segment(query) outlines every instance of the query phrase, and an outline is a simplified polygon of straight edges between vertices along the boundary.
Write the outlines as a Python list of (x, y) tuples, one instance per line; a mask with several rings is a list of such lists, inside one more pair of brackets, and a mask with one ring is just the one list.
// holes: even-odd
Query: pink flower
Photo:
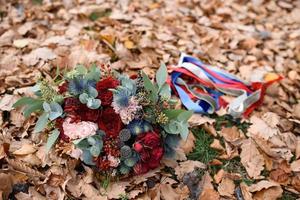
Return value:
[(85, 138), (96, 134), (96, 132), (98, 129), (98, 125), (95, 123), (87, 121), (83, 121), (76, 123), (71, 123), (71, 118), (67, 118), (63, 123), (62, 127), (63, 125), (64, 134), (70, 138), (71, 140)]
[(118, 113), (120, 115), (121, 119), (124, 124), (128, 124), (134, 119), (137, 114), (142, 108), (143, 107), (139, 105), (139, 103), (135, 97), (131, 97), (129, 101), (129, 105), (128, 106), (123, 108), (123, 107), (118, 106), (117, 104), (113, 102), (112, 105), (116, 113)]
[(120, 159), (116, 157), (110, 155), (109, 154), (107, 158), (108, 160), (109, 162), (110, 160), (110, 166), (116, 168), (120, 163)]

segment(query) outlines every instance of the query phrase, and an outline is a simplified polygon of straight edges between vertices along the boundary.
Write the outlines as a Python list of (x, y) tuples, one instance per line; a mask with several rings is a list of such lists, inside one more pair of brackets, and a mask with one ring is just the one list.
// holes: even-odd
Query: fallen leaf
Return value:
[(0, 173), (0, 199), (8, 199), (9, 194), (12, 192), (13, 187), (13, 183), (12, 176), (9, 174)]
[(300, 160), (295, 160), (297, 161), (293, 161), (291, 164), (291, 170), (295, 172), (300, 172)]
[(220, 195), (213, 189), (204, 189), (201, 194), (199, 198), (199, 200), (218, 200), (220, 199)]
[(289, 182), (289, 174), (288, 174), (283, 170), (279, 168), (276, 169), (270, 172), (269, 177), (270, 175), (270, 179), (278, 183), (287, 185)]
[(296, 151), (295, 149), (296, 158), (297, 160), (300, 156), (300, 137), (297, 137), (296, 144)]
[(185, 161), (178, 164), (180, 165), (176, 167), (175, 170), (175, 174), (177, 175), (178, 179), (182, 179), (184, 175), (193, 171), (198, 168), (201, 169), (205, 169), (206, 167), (206, 165), (198, 161), (187, 160), (189, 161)]
[(219, 184), (222, 180), (224, 176), (225, 172), (223, 169), (221, 169), (214, 175), (214, 179), (217, 184)]
[(253, 197), (254, 200), (276, 200), (280, 198), (281, 197), (282, 197), (283, 190), (282, 189), (280, 186), (275, 186), (277, 187), (273, 187), (266, 189), (264, 189), (255, 193)]
[(219, 151), (224, 152), (225, 150), (225, 148), (221, 145), (220, 140), (216, 139), (214, 139), (212, 143), (211, 142), (210, 147)]
[(107, 189), (106, 188), (107, 194), (108, 199), (116, 199), (120, 198), (120, 195), (122, 195), (126, 194), (126, 190), (125, 192), (126, 187), (130, 185), (130, 182), (122, 181), (116, 181), (118, 182), (114, 182), (110, 184), (109, 185)]
[(218, 187), (218, 191), (221, 196), (229, 197), (233, 197), (235, 186), (234, 182), (232, 182), (234, 181), (228, 178), (223, 178), (221, 182)]
[(239, 130), (236, 126), (231, 126), (233, 127), (223, 127), (220, 132), (220, 135), (223, 136), (226, 141), (231, 143), (233, 144), (237, 144), (238, 140), (240, 141), (241, 140), (245, 138), (244, 136)]
[(249, 127), (248, 132), (250, 135), (250, 137), (254, 137), (259, 136), (264, 139), (267, 140), (272, 137), (278, 134), (278, 129), (273, 127), (271, 127), (263, 120), (255, 116), (253, 116), (250, 118), (250, 122), (253, 124)]
[(255, 184), (253, 184), (249, 187), (249, 191), (253, 193), (254, 192), (260, 191), (264, 189), (267, 189), (273, 187), (279, 187), (281, 186), (277, 183), (272, 181), (262, 180)]
[(241, 181), (240, 186), (241, 190), (244, 200), (253, 200), (252, 197), (252, 195), (249, 191), (249, 186), (246, 185), (246, 183), (242, 182)]
[(195, 146), (195, 141), (196, 139), (192, 132), (190, 131), (186, 140), (182, 140), (180, 141), (180, 145), (179, 145), (182, 150), (183, 150), (185, 154), (188, 154), (192, 152)]
[(0, 110), (5, 111), (10, 111), (14, 108), (12, 107), (15, 102), (17, 101), (18, 97), (13, 95), (10, 95), (6, 94), (2, 99), (1, 97), (0, 104)]
[(264, 169), (264, 159), (263, 157), (258, 150), (253, 140), (251, 139), (247, 139), (243, 141), (241, 148), (242, 150), (240, 156), (241, 158), (241, 162), (245, 168), (249, 176), (253, 178), (259, 178), (260, 176), (261, 171)]
[(18, 48), (22, 48), (26, 47), (29, 43), (29, 40), (27, 39), (18, 39), (13, 41), (13, 45)]
[(213, 119), (201, 114), (193, 114), (191, 118), (189, 118), (188, 122), (190, 126), (199, 126), (206, 123), (211, 124), (213, 124), (215, 121), (215, 119)]
[(24, 155), (31, 154), (37, 151), (36, 147), (32, 144), (24, 143), (26, 144), (23, 144), (21, 148), (13, 152), (14, 155)]
[(50, 49), (46, 47), (41, 47), (43, 48), (39, 48), (32, 51), (28, 54), (24, 56), (23, 57), (23, 61), (26, 65), (31, 66), (32, 66), (38, 63), (40, 61), (38, 60), (46, 61), (55, 59), (57, 57), (55, 53)]

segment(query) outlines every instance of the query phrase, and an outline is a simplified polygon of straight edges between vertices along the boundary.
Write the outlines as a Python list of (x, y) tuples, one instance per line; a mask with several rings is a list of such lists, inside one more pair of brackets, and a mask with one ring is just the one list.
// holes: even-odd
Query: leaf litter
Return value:
[[(6, 183), (0, 186), (0, 197), (4, 199), (178, 199), (243, 199), (247, 200), (258, 199), (295, 199), (300, 196), (300, 115), (300, 75), (299, 20), (300, 4), (296, 1), (275, 1), (253, 0), (246, 3), (242, 1), (200, 1), (196, 0), (162, 1), (116, 0), (78, 1), (69, 0), (59, 1), (50, 1), (30, 0), (17, 3), (0, 0), (0, 115), (0, 182)], [(264, 103), (249, 119), (234, 121), (219, 111), (218, 115), (208, 116), (194, 115), (189, 122), (195, 129), (177, 151), (176, 161), (165, 160), (163, 164), (172, 168), (165, 167), (134, 179), (124, 179), (117, 182), (100, 177), (90, 168), (67, 156), (73, 147), (59, 146), (59, 151), (46, 153), (45, 142), (45, 135), (32, 134), (36, 116), (26, 119), (20, 114), (22, 110), (13, 110), (11, 106), (20, 96), (29, 93), (28, 87), (34, 85), (40, 76), (53, 77), (57, 66), (61, 69), (73, 67), (77, 64), (110, 63), (112, 68), (131, 74), (141, 68), (152, 76), (162, 60), (169, 65), (176, 65), (181, 51), (200, 58), (210, 64), (219, 66), (249, 81), (272, 78), (272, 72), (282, 75), (284, 80), (267, 90)]]

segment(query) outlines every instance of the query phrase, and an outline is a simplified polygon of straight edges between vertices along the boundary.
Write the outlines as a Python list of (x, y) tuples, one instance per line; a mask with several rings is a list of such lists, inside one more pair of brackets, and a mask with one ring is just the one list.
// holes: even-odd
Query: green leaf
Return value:
[(49, 103), (45, 102), (43, 102), (43, 107), (44, 111), (49, 113), (50, 111), (51, 113), (51, 108)]
[(79, 99), (82, 104), (86, 104), (88, 102), (89, 96), (89, 95), (85, 93), (81, 93), (83, 94), (80, 94)]
[(160, 89), (163, 86), (167, 79), (168, 74), (167, 72), (167, 68), (165, 64), (163, 63), (161, 63), (161, 65), (156, 74), (156, 81)]
[(42, 110), (43, 101), (39, 100), (35, 101), (30, 104), (24, 109), (23, 113), (26, 119), (27, 118), (28, 118), (32, 112), (36, 112), (37, 111)]
[(159, 92), (160, 96), (161, 96), (167, 99), (171, 98), (171, 91), (170, 86), (166, 83), (164, 83), (162, 87), (161, 87)]
[(86, 76), (85, 77), (89, 80), (95, 80), (97, 83), (100, 79), (101, 75), (100, 67), (99, 69), (96, 64), (93, 64), (90, 69)]
[(14, 108), (25, 105), (33, 103), (35, 100), (36, 102), (36, 99), (29, 97), (24, 97), (20, 98), (17, 102), (16, 101), (13, 105)]
[(180, 114), (186, 111), (187, 110), (177, 109), (178, 110), (174, 109), (168, 109), (170, 110), (165, 110), (163, 111), (164, 113), (170, 120), (173, 119), (177, 118)]
[(89, 150), (83, 150), (82, 159), (83, 157), (83, 162), (86, 164), (91, 165), (95, 165), (94, 160), (93, 162), (93, 157)]
[(150, 92), (150, 99), (154, 102), (156, 102), (158, 98), (157, 95), (158, 91), (157, 87), (153, 84), (147, 75), (142, 71), (142, 76), (144, 84), (145, 89)]
[(76, 147), (81, 149), (82, 150), (88, 150), (90, 148), (90, 144), (88, 142), (86, 138), (82, 139), (75, 140), (73, 141), (73, 145), (74, 143)]
[(59, 133), (58, 129), (54, 129), (51, 133), (52, 134), (48, 137), (46, 145), (46, 152), (48, 153), (52, 147), (56, 142), (59, 136), (60, 132)]
[(96, 98), (98, 95), (98, 91), (93, 87), (89, 86), (88, 89), (88, 95), (91, 97)]
[(96, 145), (93, 145), (90, 149), (90, 153), (95, 157), (99, 156), (100, 152), (101, 154), (101, 150), (100, 146)]
[(93, 109), (98, 109), (99, 108), (101, 104), (101, 100), (97, 99), (88, 99), (87, 106), (88, 108)]
[(181, 113), (177, 116), (177, 119), (180, 121), (188, 121), (189, 118), (193, 115), (193, 111), (185, 111)]
[(78, 74), (83, 75), (87, 74), (87, 70), (85, 66), (80, 64), (81, 65), (77, 65), (75, 69), (76, 70)]
[[(59, 117), (63, 114), (63, 110), (61, 106), (61, 105), (56, 102), (52, 102), (49, 104), (50, 108), (50, 112), (48, 112), (49, 114), (49, 118), (51, 121)], [(43, 105), (44, 107), (45, 102)], [(45, 107), (44, 108), (45, 110)]]
[(128, 166), (128, 167), (132, 167), (136, 164), (137, 160), (136, 158), (132, 157), (124, 160), (124, 164)]
[(185, 124), (187, 125), (182, 127), (182, 132), (181, 130), (180, 134), (183, 140), (186, 140), (188, 136), (189, 133), (188, 124)]
[(87, 140), (88, 141), (90, 145), (95, 145), (96, 143), (96, 142), (95, 138), (91, 136), (92, 137), (88, 137)]
[(37, 133), (38, 133), (42, 131), (46, 126), (48, 122), (48, 120), (49, 114), (45, 112), (39, 117), (39, 118), (37, 122), (35, 128), (34, 126), (34, 131), (32, 132)]

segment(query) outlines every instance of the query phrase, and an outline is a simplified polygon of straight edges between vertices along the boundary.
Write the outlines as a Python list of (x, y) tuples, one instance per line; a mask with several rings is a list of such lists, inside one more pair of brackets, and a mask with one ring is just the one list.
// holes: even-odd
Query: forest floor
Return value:
[[(196, 199), (205, 200), (226, 199), (249, 200), (294, 200), (300, 197), (300, 1), (294, 0), (235, 0), (64, 0), (32, 0), (14, 1), (0, 0), (0, 143), (0, 199), (121, 199)], [(72, 68), (77, 64), (110, 63), (112, 68), (131, 75), (141, 69), (152, 76), (162, 61), (169, 66), (177, 64), (181, 51), (194, 56), (209, 64), (218, 66), (248, 81), (256, 81), (273, 72), (284, 77), (280, 82), (274, 84), (267, 90), (263, 105), (253, 112), (248, 119), (236, 121), (221, 111), (211, 116), (194, 115), (190, 121), (192, 128), (187, 141), (182, 143), (178, 151), (178, 161), (163, 161), (161, 168), (136, 178), (107, 182), (99, 181), (91, 168), (83, 165), (75, 167), (75, 160), (55, 151), (45, 154), (45, 138), (32, 133), (36, 119), (35, 115), (26, 120), (19, 109), (13, 109), (12, 105), (19, 97), (27, 94), (29, 89), (41, 76), (49, 78), (54, 76), (56, 68)]]

